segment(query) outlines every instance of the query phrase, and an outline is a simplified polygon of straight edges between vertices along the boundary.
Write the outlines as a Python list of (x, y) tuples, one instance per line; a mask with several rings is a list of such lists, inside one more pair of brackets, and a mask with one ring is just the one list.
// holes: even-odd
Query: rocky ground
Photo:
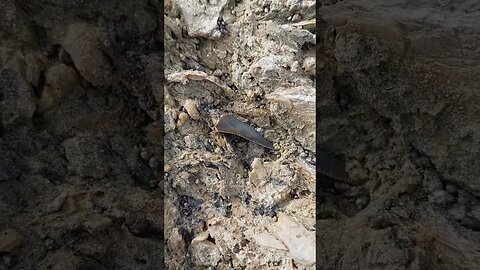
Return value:
[[(254, 1), (218, 1), (193, 3), (185, 0), (166, 2), (165, 15), (165, 46), (166, 50), (165, 69), (165, 206), (166, 264), (173, 269), (313, 269), (315, 260), (315, 37), (314, 31), (315, 5), (313, 1), (293, 2), (289, 4), (272, 2), (258, 3)], [(215, 125), (221, 115), (233, 114), (240, 120), (255, 128), (275, 145), (271, 150), (233, 135), (226, 135), (216, 132)], [(304, 27), (297, 23), (308, 22)]]
[(0, 220), (0, 269), (158, 269), (163, 255), (163, 199), (161, 195), (163, 146), (161, 107), (162, 89), (162, 49), (161, 6), (153, 1), (125, 1), (122, 5), (116, 1), (0, 1)]
[[(318, 269), (475, 269), (480, 263), (480, 146), (480, 52), (480, 5), (475, 0), (455, 1), (316, 1), (235, 1), (166, 1), (142, 0), (26, 1), (2, 0), (0, 10), (0, 269), (160, 269), (165, 250), (166, 269), (313, 269), (315, 261)], [(233, 114), (273, 143), (273, 151), (237, 136), (215, 132), (215, 124), (223, 114)], [(334, 154), (344, 161), (347, 177), (338, 179), (319, 175), (316, 182), (315, 171), (328, 172), (337, 167), (325, 153)]]
[(318, 8), (321, 20), (317, 21), (318, 49), (317, 68), (318, 99), (317, 107), (319, 114), (317, 138), (320, 146), (345, 158), (349, 180), (342, 183), (330, 181), (326, 187), (335, 196), (326, 196), (318, 202), (317, 223), (319, 265), (327, 269), (476, 269), (480, 263), (480, 206), (479, 202), (480, 150), (480, 55), (478, 51), (480, 44), (480, 4), (476, 1), (322, 1)]

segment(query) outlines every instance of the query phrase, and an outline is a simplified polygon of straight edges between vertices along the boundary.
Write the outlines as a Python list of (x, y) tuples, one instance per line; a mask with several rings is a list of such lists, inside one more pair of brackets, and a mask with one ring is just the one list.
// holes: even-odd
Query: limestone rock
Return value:
[(264, 207), (272, 207), (284, 200), (289, 196), (290, 191), (295, 184), (294, 171), (290, 169), (287, 165), (283, 165), (278, 162), (263, 162), (257, 158), (252, 163), (252, 169), (249, 175), (248, 190), (249, 194), (251, 194), (253, 200)]
[(175, 0), (174, 2), (179, 8), (182, 14), (182, 17), (186, 24), (188, 33), (191, 36), (213, 38), (217, 38), (222, 36), (217, 23), (222, 11), (228, 2), (227, 0), (201, 1)]
[(277, 223), (273, 224), (269, 229), (274, 236), (278, 239), (282, 241), (288, 249), (291, 256), (296, 260), (307, 265), (311, 265), (315, 263), (315, 232), (306, 230), (303, 226), (295, 221), (284, 213), (279, 213)]
[(280, 88), (270, 94), (266, 95), (266, 97), (271, 103), (270, 110), (272, 115), (278, 118), (279, 123), (287, 129), (292, 132), (295, 137), (301, 142), (304, 147), (313, 152), (315, 151), (315, 136), (316, 102), (315, 88), (308, 86), (298, 86), (300, 87), (286, 88)]
[(76, 22), (67, 25), (63, 25), (58, 27), (53, 30), (52, 35), (53, 40), (61, 45), (70, 55), (79, 73), (90, 83), (97, 87), (107, 87), (111, 84), (112, 72), (112, 68), (107, 57), (101, 49), (106, 41), (102, 39), (98, 29), (93, 26), (83, 22)]
[(77, 75), (75, 71), (72, 67), (60, 63), (49, 68), (45, 75), (45, 84), (42, 90), (42, 94), (38, 102), (38, 109), (41, 113), (61, 103), (68, 95), (73, 89), (75, 85), (78, 81)]
[(190, 247), (192, 253), (195, 261), (197, 265), (208, 266), (216, 266), (221, 259), (221, 254), (219, 250), (215, 244), (209, 241), (201, 241), (199, 242), (193, 242)]

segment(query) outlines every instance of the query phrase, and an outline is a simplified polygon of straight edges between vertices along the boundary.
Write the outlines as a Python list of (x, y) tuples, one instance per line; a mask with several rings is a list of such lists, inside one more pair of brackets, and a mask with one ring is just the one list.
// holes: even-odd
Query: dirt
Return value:
[(128, 5), (110, 1), (1, 1), (0, 6), (0, 67), (0, 259), (0, 269), (158, 269), (163, 256), (163, 198), (161, 194), (163, 149), (162, 114), (162, 59), (161, 7), (153, 1), (128, 1)]
[(318, 49), (318, 84), (324, 87), (317, 92), (319, 117), (317, 135), (320, 146), (345, 158), (350, 180), (343, 183), (328, 181), (324, 189), (336, 195), (325, 197), (317, 203), (318, 264), (325, 269), (476, 269), (480, 263), (479, 221), (477, 213), (479, 207), (480, 135), (479, 122), (480, 80), (478, 47), (480, 43), (478, 25), (480, 21), (479, 5), (474, 1), (425, 1), (406, 3), (391, 1), (387, 4), (374, 1), (323, 1), (318, 11), (321, 18), (317, 21)]
[[(480, 263), (480, 146), (480, 78), (478, 49), (480, 44), (480, 8), (476, 1), (349, 1), (278, 1), (202, 1), (170, 0), (163, 4), (156, 0), (110, 1), (23, 1), (3, 0), (0, 9), (0, 269), (314, 269), (357, 269), (475, 269)], [(252, 127), (273, 144), (273, 151), (235, 135), (220, 133), (215, 129), (216, 121), (227, 113)]]

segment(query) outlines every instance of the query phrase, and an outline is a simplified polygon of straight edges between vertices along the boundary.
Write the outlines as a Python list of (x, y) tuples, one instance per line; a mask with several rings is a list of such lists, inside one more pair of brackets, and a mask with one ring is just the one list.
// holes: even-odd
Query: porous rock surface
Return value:
[[(169, 238), (165, 258), (168, 269), (295, 269), (314, 269), (315, 259), (315, 79), (314, 73), (315, 41), (314, 27), (301, 27), (292, 25), (292, 17), (308, 20), (314, 18), (314, 1), (291, 2), (273, 1), (262, 2), (250, 1), (190, 1), (177, 0), (166, 4), (165, 15), (165, 166), (165, 203), (177, 210), (166, 208), (165, 217), (166, 238)], [(273, 143), (275, 150), (269, 150), (237, 136), (219, 133), (215, 128), (216, 121), (224, 114), (231, 114), (250, 125)]]

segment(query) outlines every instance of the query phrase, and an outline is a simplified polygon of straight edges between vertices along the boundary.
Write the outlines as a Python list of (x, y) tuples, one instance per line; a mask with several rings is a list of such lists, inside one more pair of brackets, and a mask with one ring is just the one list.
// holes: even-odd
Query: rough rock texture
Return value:
[(83, 1), (6, 1), (0, 1), (0, 269), (161, 269), (163, 238), (163, 198), (159, 195), (163, 176), (159, 171), (162, 165), (162, 109), (158, 104), (161, 99), (163, 71), (160, 67), (163, 55), (161, 47), (160, 7), (152, 1)]
[(476, 269), (480, 263), (480, 224), (476, 214), (480, 189), (480, 78), (478, 49), (480, 45), (480, 7), (477, 1), (322, 1), (318, 9), (321, 20), (317, 20), (318, 48), (318, 84), (323, 86), (317, 93), (319, 100), (317, 107), (320, 119), (317, 132), (320, 146), (345, 158), (350, 180), (343, 182), (327, 179), (322, 182), (323, 191), (327, 193), (318, 203), (317, 223), (319, 264), (325, 269)]
[[(315, 77), (312, 72), (315, 68), (315, 36), (313, 28), (292, 26), (293, 18), (308, 20), (314, 18), (314, 1), (288, 2), (278, 1), (191, 1), (176, 0), (165, 4), (165, 77), (165, 193), (166, 197), (165, 228), (167, 241), (166, 264), (168, 269), (295, 269), (313, 269), (315, 260)], [(270, 150), (236, 136), (216, 132), (215, 125), (224, 114), (233, 114), (240, 120), (252, 126), (273, 144), (275, 150)]]

